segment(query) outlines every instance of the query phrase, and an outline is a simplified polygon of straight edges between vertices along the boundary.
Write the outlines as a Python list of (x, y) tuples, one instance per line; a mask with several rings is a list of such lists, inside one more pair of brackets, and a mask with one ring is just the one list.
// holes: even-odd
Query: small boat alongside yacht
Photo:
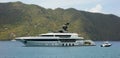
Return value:
[(113, 45), (107, 41), (105, 42), (100, 46), (103, 47), (109, 47)]

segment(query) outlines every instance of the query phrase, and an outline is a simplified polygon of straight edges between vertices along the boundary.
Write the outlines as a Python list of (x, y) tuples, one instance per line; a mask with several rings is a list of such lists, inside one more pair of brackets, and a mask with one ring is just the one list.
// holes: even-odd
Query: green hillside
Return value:
[(9, 40), (15, 38), (13, 37), (24, 36), (32, 36), (37, 35), (43, 33), (55, 31), (59, 30), (63, 24), (64, 24), (69, 21), (70, 25), (68, 29), (70, 33), (71, 32), (79, 33), (79, 35), (85, 37), (85, 39), (100, 40), (120, 40), (120, 17), (118, 17), (112, 14), (107, 14), (93, 13), (77, 10), (72, 8), (66, 9), (58, 8), (54, 10), (50, 9), (46, 9), (42, 7), (36, 5), (30, 4), (25, 4), (21, 2), (11, 2), (7, 3), (0, 3), (0, 40)]

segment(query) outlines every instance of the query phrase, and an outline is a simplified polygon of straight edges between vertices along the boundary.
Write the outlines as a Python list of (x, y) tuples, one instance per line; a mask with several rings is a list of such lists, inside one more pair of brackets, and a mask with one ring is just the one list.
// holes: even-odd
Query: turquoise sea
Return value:
[(25, 46), (21, 43), (16, 41), (0, 41), (0, 58), (120, 58), (120, 42), (118, 41), (110, 41), (111, 44), (112, 42), (112, 46), (110, 47), (100, 47), (100, 44), (104, 43), (101, 41), (102, 42), (98, 41), (96, 42), (97, 46), (89, 46), (73, 47), (23, 47)]

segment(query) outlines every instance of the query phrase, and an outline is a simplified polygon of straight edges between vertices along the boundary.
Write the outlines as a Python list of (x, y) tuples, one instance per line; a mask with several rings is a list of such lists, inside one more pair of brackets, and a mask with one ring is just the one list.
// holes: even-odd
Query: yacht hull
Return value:
[(72, 42), (67, 42), (53, 41), (28, 41), (22, 40), (18, 40), (16, 41), (20, 41), (26, 46), (41, 46), (42, 48), (42, 46), (46, 47), (50, 46), (48, 47), (68, 47), (72, 46), (70, 47), (75, 46), (95, 46), (95, 44), (92, 44), (88, 45), (84, 44), (84, 41), (80, 40), (82, 41)]

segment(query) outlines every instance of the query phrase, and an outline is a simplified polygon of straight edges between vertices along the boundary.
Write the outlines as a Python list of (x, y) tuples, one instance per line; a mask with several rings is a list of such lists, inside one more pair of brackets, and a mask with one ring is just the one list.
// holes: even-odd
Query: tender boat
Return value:
[(107, 41), (105, 42), (100, 46), (103, 47), (109, 47), (113, 44), (111, 44)]
[(88, 45), (86, 46), (90, 45), (88, 46), (93, 46), (96, 44), (91, 40), (86, 41), (83, 37), (77, 35), (79, 34), (75, 33), (71, 33), (67, 32), (67, 30), (69, 23), (67, 23), (63, 25), (62, 29), (57, 32), (48, 33), (42, 34), (38, 35), (40, 36), (35, 36), (21, 37), (17, 37), (16, 40), (21, 42), (25, 44), (25, 46), (81, 46)]

